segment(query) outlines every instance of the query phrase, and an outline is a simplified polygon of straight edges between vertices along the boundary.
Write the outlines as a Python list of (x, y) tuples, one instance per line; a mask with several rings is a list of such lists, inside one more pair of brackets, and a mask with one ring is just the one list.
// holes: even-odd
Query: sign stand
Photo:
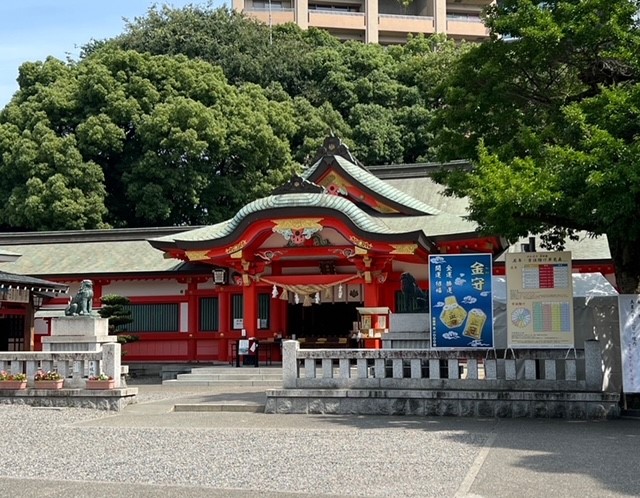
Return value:
[(502, 359), (507, 359), (508, 353), (510, 350), (511, 352), (511, 354), (514, 360), (516, 359), (515, 353), (513, 349), (514, 348), (509, 347), (505, 349), (504, 358)]
[(497, 353), (495, 348), (491, 349), (488, 349), (486, 352), (485, 356), (485, 360), (489, 360), (491, 355), (491, 352), (493, 352), (493, 359), (497, 360)]

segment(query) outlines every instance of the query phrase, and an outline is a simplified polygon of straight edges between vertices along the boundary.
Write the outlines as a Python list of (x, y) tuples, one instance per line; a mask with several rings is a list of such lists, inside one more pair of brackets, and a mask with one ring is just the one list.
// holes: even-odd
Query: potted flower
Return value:
[(27, 384), (27, 379), (26, 375), (22, 373), (12, 374), (4, 370), (0, 370), (0, 389), (8, 389), (12, 390), (25, 389)]
[(87, 379), (86, 384), (86, 389), (113, 389), (115, 384), (115, 380), (110, 376), (102, 373), (96, 376), (91, 376)]
[(34, 376), (35, 387), (39, 389), (61, 389), (63, 386), (64, 380), (62, 376), (56, 371), (48, 371), (38, 370)]

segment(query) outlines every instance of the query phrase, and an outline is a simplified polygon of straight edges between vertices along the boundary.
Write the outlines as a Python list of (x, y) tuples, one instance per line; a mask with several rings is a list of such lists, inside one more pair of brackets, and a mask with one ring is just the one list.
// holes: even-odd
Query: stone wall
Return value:
[(2, 389), (0, 384), (0, 403), (26, 405), (40, 407), (65, 407), (84, 408), (119, 411), (129, 404), (136, 403), (138, 388), (124, 388), (105, 390), (68, 389), (50, 390), (37, 389), (11, 390)]

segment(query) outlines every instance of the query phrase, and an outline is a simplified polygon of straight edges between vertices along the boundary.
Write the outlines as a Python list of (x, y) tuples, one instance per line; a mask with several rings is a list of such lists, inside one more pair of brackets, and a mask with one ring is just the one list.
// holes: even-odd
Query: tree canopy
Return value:
[[(237, 87), (228, 84), (220, 69), (208, 63), (179, 56), (156, 56), (106, 47), (77, 64), (66, 65), (55, 59), (22, 65), (20, 72), (20, 91), (3, 111), (0, 120), (0, 198), (6, 200), (0, 219), (2, 225), (38, 229), (73, 229), (112, 226), (194, 225), (217, 222), (235, 213), (239, 207), (283, 182), (295, 171), (297, 165), (292, 156), (290, 142), (300, 129), (297, 112), (324, 121), (318, 110), (302, 108), (284, 93), (279, 101), (269, 97), (264, 89), (248, 84)], [(319, 141), (323, 133), (316, 128), (317, 136), (306, 122), (304, 132)]]
[(487, 10), (486, 22), (492, 33), (490, 41), (472, 48), (457, 61), (442, 87), (443, 101), (432, 123), (440, 159), (471, 159), (474, 165), (471, 171), (442, 173), (439, 178), (448, 184), (449, 192), (470, 198), (471, 217), (485, 230), (512, 238), (538, 232), (550, 247), (559, 247), (566, 238), (583, 229), (593, 235), (606, 234), (616, 266), (618, 284), (624, 292), (640, 292), (640, 260), (637, 249), (640, 242), (640, 152), (638, 138), (640, 134), (640, 37), (637, 14), (640, 2), (629, 0), (558, 0), (543, 2), (535, 0), (505, 0)]
[(321, 30), (303, 31), (293, 24), (269, 27), (230, 10), (191, 6), (180, 9), (151, 7), (146, 16), (130, 21), (122, 34), (112, 39), (88, 42), (79, 60), (65, 62), (52, 58), (39, 62), (24, 62), (19, 71), (19, 91), (0, 113), (0, 200), (6, 208), (0, 211), (0, 227), (16, 230), (40, 230), (208, 224), (224, 221), (250, 200), (267, 194), (310, 160), (330, 130), (343, 139), (361, 160), (369, 165), (432, 159), (430, 123), (437, 98), (433, 91), (444, 81), (448, 65), (467, 49), (441, 37), (415, 37), (402, 47), (384, 47), (356, 42), (341, 43)]
[[(275, 84), (289, 96), (305, 98), (312, 106), (336, 110), (346, 125), (334, 129), (350, 146), (355, 155), (368, 164), (408, 163), (431, 158), (430, 134), (425, 132), (425, 125), (431, 121), (436, 88), (443, 80), (451, 62), (468, 49), (468, 43), (457, 44), (441, 35), (411, 37), (406, 45), (389, 47), (352, 41), (342, 43), (325, 32), (314, 28), (303, 30), (291, 23), (271, 27), (233, 11), (194, 6), (177, 9), (166, 7), (150, 10), (147, 16), (130, 21), (125, 33), (105, 43), (126, 49), (165, 55), (182, 55), (207, 61), (221, 68), (231, 84), (240, 85), (249, 82), (267, 88)], [(89, 44), (84, 50), (91, 52), (96, 45)], [(293, 143), (294, 155), (300, 143)], [(406, 138), (399, 145), (398, 137)]]

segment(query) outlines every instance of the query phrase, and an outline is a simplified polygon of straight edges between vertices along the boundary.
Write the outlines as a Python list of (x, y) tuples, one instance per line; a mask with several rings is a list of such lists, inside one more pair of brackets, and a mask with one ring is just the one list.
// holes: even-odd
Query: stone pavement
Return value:
[[(278, 415), (258, 414), (250, 407), (264, 403), (264, 391), (248, 388), (214, 388), (181, 390), (164, 386), (131, 383), (140, 389), (141, 404), (130, 405), (122, 412), (73, 424), (73, 430), (99, 430), (105, 434), (126, 436), (132, 432), (168, 451), (164, 480), (144, 473), (154, 462), (130, 462), (130, 466), (139, 465), (139, 475), (107, 479), (51, 479), (11, 478), (0, 475), (0, 497), (157, 497), (292, 497), (405, 496), (428, 497), (599, 497), (640, 495), (640, 471), (637, 454), (640, 443), (640, 421), (626, 419), (596, 422), (530, 419), (500, 419)], [(174, 405), (238, 406), (249, 403), (249, 411), (174, 412)], [(123, 436), (118, 442), (125, 454), (141, 441)], [(181, 482), (185, 461), (191, 468), (202, 462), (202, 469), (192, 468), (188, 484)], [(183, 469), (172, 476), (171, 462)], [(189, 451), (198, 452), (199, 458), (189, 458)], [(217, 472), (223, 473), (212, 480), (206, 476)], [(171, 437), (170, 445), (162, 446)]]

